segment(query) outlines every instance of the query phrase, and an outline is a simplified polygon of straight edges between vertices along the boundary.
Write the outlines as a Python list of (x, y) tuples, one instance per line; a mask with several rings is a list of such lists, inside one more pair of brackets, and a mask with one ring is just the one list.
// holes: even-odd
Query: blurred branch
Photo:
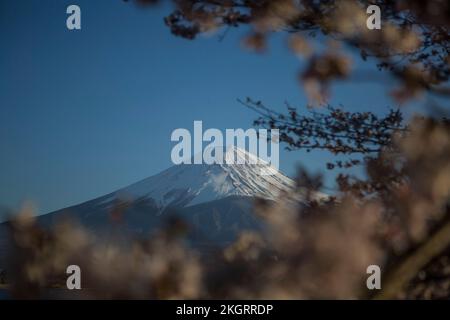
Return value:
[(261, 115), (258, 119), (254, 121), (254, 125), (270, 129), (278, 129), (280, 133), (280, 141), (287, 143), (287, 150), (305, 149), (309, 151), (315, 149), (324, 149), (336, 154), (368, 154), (379, 153), (382, 149), (390, 146), (393, 133), (398, 132), (404, 132), (408, 129), (403, 124), (403, 118), (400, 110), (391, 110), (385, 117), (379, 117), (371, 112), (346, 112), (341, 109), (328, 106), (325, 112), (310, 111), (310, 116), (300, 115), (296, 109), (287, 104), (287, 113), (285, 114), (276, 111), (264, 105), (261, 101), (255, 101), (248, 98), (244, 101), (238, 100), (241, 104)]
[(401, 293), (405, 288), (406, 285), (429, 263), (436, 257), (443, 253), (450, 245), (450, 219), (445, 219), (440, 228), (430, 235), (425, 242), (421, 245), (412, 253), (406, 257), (390, 270), (382, 284), (384, 284), (381, 291), (372, 298), (379, 300), (382, 299), (393, 299), (398, 298)]

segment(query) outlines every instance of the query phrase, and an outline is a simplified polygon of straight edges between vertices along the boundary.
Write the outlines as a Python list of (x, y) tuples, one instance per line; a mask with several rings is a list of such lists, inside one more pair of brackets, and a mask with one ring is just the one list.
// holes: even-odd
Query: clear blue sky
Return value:
[[(245, 30), (232, 28), (222, 42), (215, 35), (191, 41), (173, 37), (162, 21), (169, 8), (143, 9), (119, 0), (0, 0), (0, 36), (2, 43), (0, 54), (0, 204), (15, 209), (25, 200), (34, 200), (41, 214), (91, 199), (155, 174), (171, 165), (170, 152), (174, 144), (170, 140), (170, 133), (177, 128), (192, 128), (193, 120), (203, 120), (204, 128), (250, 128), (256, 115), (236, 102), (237, 98), (254, 97), (274, 106), (282, 106), (285, 100), (305, 108), (306, 98), (296, 79), (301, 62), (288, 51), (284, 38), (277, 37), (273, 39), (268, 53), (260, 55), (242, 50), (240, 40)], [(344, 104), (349, 110), (378, 110), (384, 112), (395, 103), (385, 95), (393, 81), (383, 81), (379, 84), (351, 82), (333, 87), (332, 104)], [(295, 174), (295, 166), (299, 161), (313, 171), (323, 169), (327, 159), (327, 153), (283, 152), (281, 156), (281, 169), (288, 175)], [(82, 9), (82, 30), (73, 32), (66, 29), (66, 6), (77, 3)], [(374, 70), (373, 65), (357, 62), (357, 67)]]

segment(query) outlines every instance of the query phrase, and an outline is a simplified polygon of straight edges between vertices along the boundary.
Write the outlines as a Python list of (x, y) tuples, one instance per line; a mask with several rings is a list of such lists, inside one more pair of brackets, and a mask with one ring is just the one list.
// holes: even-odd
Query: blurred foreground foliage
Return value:
[[(173, 5), (173, 11), (163, 20), (174, 35), (187, 39), (196, 39), (199, 35), (223, 32), (221, 39), (229, 29), (246, 26), (247, 34), (241, 42), (245, 47), (258, 52), (265, 52), (269, 46), (268, 39), (275, 33), (287, 34), (288, 48), (306, 64), (299, 72), (298, 78), (313, 105), (326, 103), (329, 93), (330, 84), (334, 81), (345, 81), (351, 79), (352, 71), (352, 60), (346, 49), (357, 50), (363, 60), (373, 60), (380, 70), (388, 71), (399, 82), (389, 93), (400, 102), (415, 98), (425, 93), (448, 97), (450, 93), (448, 82), (450, 74), (450, 60), (449, 56), (450, 44), (449, 28), (450, 24), (450, 3), (445, 0), (312, 0), (169, 0)], [(370, 30), (365, 24), (369, 15), (366, 11), (369, 6), (375, 4), (381, 9), (381, 29)], [(162, 0), (126, 0), (142, 5), (151, 5), (162, 2)], [(328, 43), (323, 49), (313, 39), (328, 39)], [(365, 74), (360, 80), (368, 81), (373, 75)]]
[[(383, 180), (383, 187), (362, 198), (357, 191), (362, 183), (349, 181), (338, 197), (319, 202), (313, 199), (314, 187), (321, 186), (304, 172), (301, 177), (302, 185), (273, 204), (258, 200), (255, 212), (268, 224), (265, 232), (244, 231), (232, 245), (214, 252), (200, 253), (184, 244), (182, 228), (175, 223), (148, 238), (125, 245), (95, 242), (95, 236), (73, 223), (60, 224), (50, 231), (41, 229), (26, 210), (11, 223), (11, 234), (15, 244), (12, 260), (14, 267), (8, 277), (12, 296), (22, 298), (39, 298), (47, 288), (59, 283), (65, 285), (65, 268), (72, 263), (81, 266), (85, 298), (140, 298), (163, 299), (229, 298), (286, 299), (330, 298), (334, 299), (367, 298), (374, 294), (366, 288), (366, 268), (373, 263), (382, 267), (382, 289), (375, 298), (450, 297), (448, 260), (442, 260), (450, 243), (449, 197), (450, 193), (450, 125), (444, 121), (417, 117), (409, 124), (410, 132), (393, 137), (391, 148), (381, 152), (368, 166), (367, 184), (376, 184), (380, 178), (395, 177), (391, 180)], [(441, 259), (436, 263), (445, 264), (445, 278), (434, 292), (420, 291), (433, 259)], [(298, 205), (293, 201), (299, 191), (304, 195), (305, 181), (311, 181), (308, 206)]]
[[(382, 298), (450, 298), (450, 127), (448, 119), (428, 116), (411, 118), (406, 124), (397, 110), (380, 119), (370, 112), (350, 113), (342, 109), (330, 109), (329, 115), (302, 116), (289, 106), (287, 114), (276, 112), (260, 102), (249, 99), (242, 103), (260, 113), (256, 125), (280, 129), (282, 142), (292, 149), (324, 149), (336, 154), (363, 154), (364, 160), (330, 163), (329, 168), (362, 165), (366, 170), (366, 178), (356, 178), (343, 174), (338, 176), (339, 193), (327, 202), (316, 202), (311, 195), (307, 207), (291, 202), (306, 187), (312, 196), (321, 180), (300, 171), (298, 188), (274, 204), (259, 201), (255, 211), (268, 224), (265, 232), (243, 232), (233, 244), (214, 253), (199, 253), (186, 245), (176, 226), (172, 225), (145, 240), (140, 240), (126, 246), (96, 242), (94, 236), (75, 224), (62, 224), (49, 231), (41, 229), (26, 210), (11, 223), (11, 233), (15, 248), (11, 262), (14, 266), (7, 279), (14, 298), (41, 298), (48, 286), (64, 283), (66, 265), (77, 264), (82, 268), (86, 298), (151, 298), (155, 299), (236, 298)], [(163, 20), (174, 35), (193, 40), (199, 35), (246, 25), (248, 33), (243, 40), (244, 47), (260, 52), (268, 50), (268, 38), (274, 33), (285, 33), (290, 50), (304, 63), (297, 78), (310, 100), (309, 106), (326, 105), (332, 82), (354, 79), (352, 60), (346, 49), (358, 51), (363, 60), (371, 60), (397, 80), (389, 94), (399, 103), (425, 95), (439, 96), (448, 102), (450, 66), (449, 1), (388, 0), (173, 0), (174, 10)], [(366, 267), (374, 263), (382, 268), (382, 290), (374, 292), (366, 289)], [(371, 4), (379, 5), (382, 13), (382, 30), (366, 29), (366, 7)], [(158, 0), (135, 0), (140, 4), (156, 4)], [(318, 46), (314, 39), (326, 40), (326, 46)], [(448, 104), (441, 110), (446, 115)]]

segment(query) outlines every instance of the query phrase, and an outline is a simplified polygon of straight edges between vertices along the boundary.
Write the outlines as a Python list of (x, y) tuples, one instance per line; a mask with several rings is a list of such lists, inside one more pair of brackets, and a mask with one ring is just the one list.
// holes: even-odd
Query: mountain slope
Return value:
[[(167, 207), (183, 207), (220, 199), (233, 196), (260, 197), (274, 201), (281, 192), (286, 191), (293, 187), (293, 181), (268, 164), (241, 149), (232, 147), (228, 149), (224, 156), (228, 158), (235, 157), (237, 163), (239, 158), (245, 164), (183, 164), (172, 167), (160, 173), (112, 193), (102, 201), (109, 202), (118, 199), (153, 199), (156, 206), (163, 210)], [(250, 164), (258, 161), (258, 164)]]
[[(294, 185), (293, 181), (271, 166), (258, 159), (258, 164), (250, 164), (256, 162), (254, 156), (240, 149), (230, 148), (224, 156), (242, 160), (245, 164), (198, 164), (192, 165), (186, 164), (173, 166), (162, 172), (124, 188), (92, 200), (38, 217), (38, 224), (49, 228), (59, 221), (68, 218), (79, 223), (104, 240), (149, 235), (167, 222), (168, 218), (175, 216), (181, 218), (190, 228), (189, 239), (192, 244), (198, 247), (221, 246), (231, 242), (242, 230), (259, 229), (263, 226), (253, 213), (253, 202), (255, 198), (263, 198), (274, 202), (281, 193), (291, 190)], [(7, 244), (6, 224), (0, 224), (0, 258)]]
[(225, 198), (182, 208), (169, 207), (161, 214), (158, 208), (150, 200), (142, 199), (125, 204), (117, 204), (114, 208), (102, 207), (94, 207), (89, 203), (84, 204), (48, 214), (38, 217), (38, 223), (45, 227), (50, 227), (67, 219), (75, 221), (101, 238), (122, 238), (140, 236), (146, 237), (168, 223), (174, 218), (180, 219), (187, 228), (189, 240), (196, 245), (223, 245), (231, 242), (243, 230), (251, 230), (260, 229), (262, 224), (253, 213), (253, 197), (231, 196)]
[(106, 195), (81, 204), (53, 212), (39, 217), (38, 221), (43, 225), (49, 227), (63, 218), (69, 218), (77, 221), (87, 228), (98, 234), (147, 234), (158, 228), (171, 216), (181, 217), (192, 229), (192, 239), (201, 242), (218, 242), (223, 243), (231, 241), (240, 230), (259, 228), (259, 223), (252, 213), (253, 200), (257, 197), (275, 201), (281, 193), (289, 191), (294, 185), (293, 181), (268, 164), (243, 150), (230, 147), (224, 155), (228, 159), (232, 157), (239, 164), (185, 164), (173, 166), (158, 174)]

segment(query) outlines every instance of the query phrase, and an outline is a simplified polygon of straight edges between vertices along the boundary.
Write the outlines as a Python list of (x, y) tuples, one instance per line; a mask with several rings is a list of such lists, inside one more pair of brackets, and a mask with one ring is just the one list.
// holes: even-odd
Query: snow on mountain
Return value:
[[(262, 226), (262, 222), (253, 212), (254, 198), (258, 197), (275, 201), (279, 195), (294, 188), (295, 183), (272, 166), (244, 150), (236, 148), (228, 148), (224, 155), (225, 159), (234, 158), (236, 163), (243, 162), (243, 164), (230, 164), (229, 160), (222, 164), (185, 164), (173, 166), (162, 172), (114, 192), (80, 204), (39, 216), (38, 223), (45, 227), (50, 227), (67, 218), (71, 221), (76, 221), (102, 239), (125, 238), (129, 235), (146, 235), (156, 230), (172, 217), (179, 217), (192, 228), (188, 238), (191, 244), (203, 248), (231, 243), (242, 230), (259, 230)], [(5, 225), (0, 223), (0, 264), (4, 250), (7, 233)], [(301, 191), (290, 199), (283, 199), (295, 205), (304, 198)], [(322, 198), (323, 194), (317, 193), (317, 197)]]
[(242, 164), (227, 164), (226, 160), (224, 164), (186, 164), (176, 165), (156, 175), (147, 178), (113, 193), (102, 201), (107, 202), (116, 198), (135, 199), (153, 199), (158, 207), (165, 208), (169, 206), (184, 207), (221, 199), (232, 196), (260, 197), (274, 201), (281, 192), (289, 190), (294, 186), (294, 182), (269, 164), (242, 149), (234, 147), (229, 147), (223, 156), (227, 159), (234, 157), (236, 163), (241, 159)]

